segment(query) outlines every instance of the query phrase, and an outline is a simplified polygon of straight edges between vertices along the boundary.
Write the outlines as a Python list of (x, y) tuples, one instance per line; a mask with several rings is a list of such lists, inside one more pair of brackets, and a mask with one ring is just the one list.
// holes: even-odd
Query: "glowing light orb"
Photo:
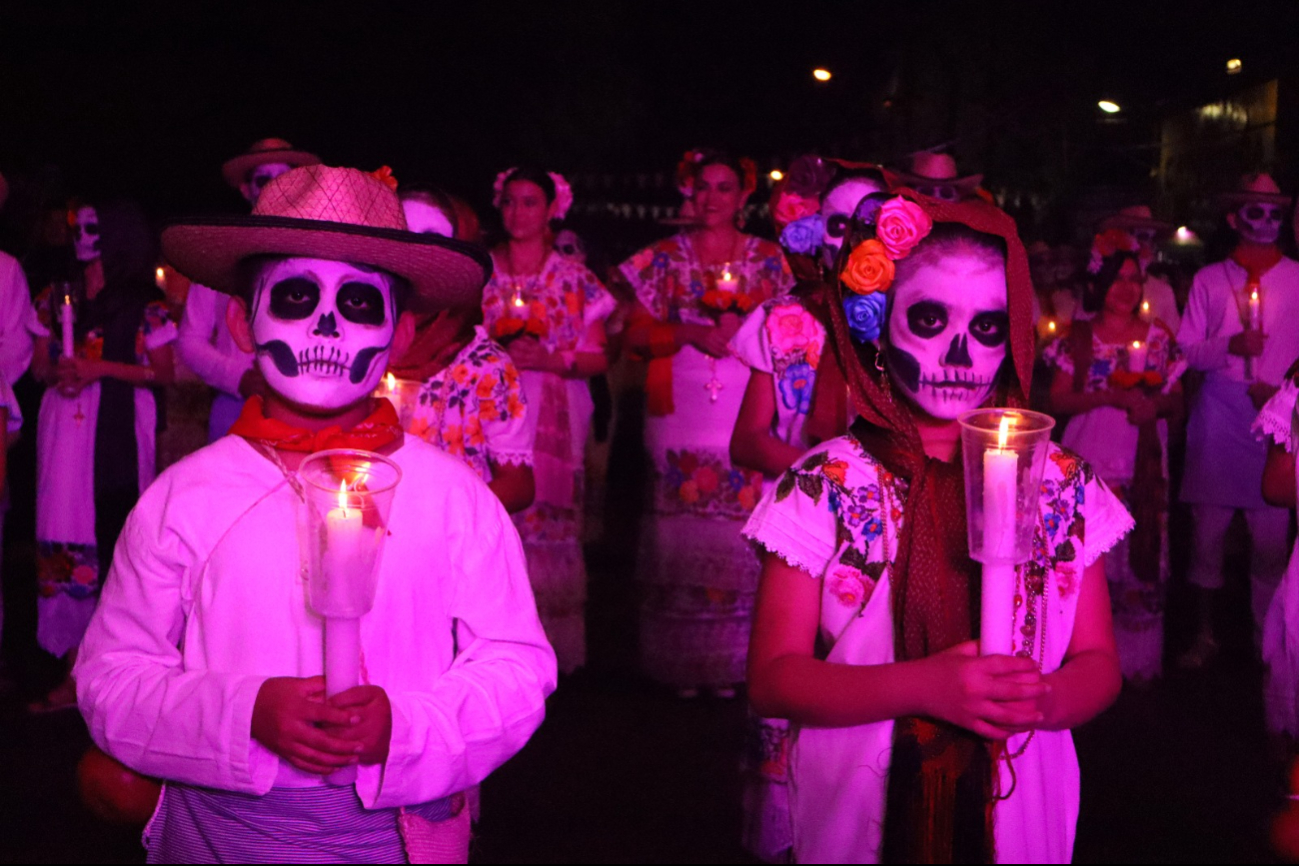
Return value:
[(828, 70), (824, 68), (817, 68), (813, 70), (813, 76), (817, 81), (824, 82), (828, 82), (832, 77), (832, 73)]
[(1121, 107), (1116, 103), (1110, 100), (1100, 100), (1097, 104), (1101, 110), (1109, 114), (1115, 114), (1121, 111)]

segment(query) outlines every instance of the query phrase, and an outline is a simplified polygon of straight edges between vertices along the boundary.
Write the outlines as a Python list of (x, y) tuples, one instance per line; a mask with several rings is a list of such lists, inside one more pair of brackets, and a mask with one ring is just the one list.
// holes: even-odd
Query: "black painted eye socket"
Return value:
[(383, 294), (376, 286), (362, 282), (347, 282), (339, 288), (337, 303), (339, 311), (346, 320), (357, 324), (375, 326), (384, 324), (386, 316)]
[(845, 236), (849, 225), (849, 216), (840, 214), (830, 217), (826, 224), (826, 232), (830, 237), (841, 238)]
[(79, 226), (79, 231), (86, 236), (98, 236), (99, 232), (99, 227), (97, 223), (87, 223)]
[(907, 320), (910, 330), (917, 336), (923, 339), (930, 339), (940, 334), (946, 329), (948, 322), (948, 310), (944, 305), (933, 301), (919, 301), (907, 309)]
[(980, 313), (971, 321), (970, 333), (980, 343), (989, 347), (996, 347), (1005, 343), (1008, 335), (1008, 314), (1002, 311)]
[(313, 314), (320, 301), (320, 288), (315, 282), (304, 277), (291, 277), (275, 284), (270, 291), (270, 312), (274, 317), (284, 320), (299, 320), (307, 318)]

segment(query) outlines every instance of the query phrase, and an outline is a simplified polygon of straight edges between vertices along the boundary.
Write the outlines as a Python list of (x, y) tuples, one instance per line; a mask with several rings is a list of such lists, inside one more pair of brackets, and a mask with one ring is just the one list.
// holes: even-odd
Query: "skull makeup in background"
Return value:
[(293, 168), (287, 163), (266, 163), (257, 166), (250, 170), (246, 180), (240, 187), (240, 191), (250, 205), (255, 205), (263, 190), (270, 181)]
[(949, 183), (936, 183), (932, 184), (919, 184), (914, 187), (917, 192), (923, 195), (950, 202), (957, 202), (961, 196), (956, 186)]
[(72, 233), (74, 255), (78, 262), (90, 262), (100, 257), (100, 234), (98, 216), (95, 208), (88, 206), (82, 206), (76, 210), (72, 224)]
[(554, 243), (554, 249), (562, 256), (583, 265), (586, 263), (587, 252), (583, 241), (576, 233), (569, 229), (564, 229), (557, 234)]
[(1261, 202), (1251, 202), (1243, 205), (1231, 215), (1230, 224), (1246, 242), (1263, 245), (1271, 245), (1277, 243), (1283, 218), (1283, 212), (1280, 205)]
[(259, 368), (271, 389), (297, 405), (331, 410), (350, 406), (372, 393), (386, 370), (396, 323), (396, 311), (389, 277), (381, 272), (338, 261), (291, 257), (268, 266), (258, 278), (251, 324)]
[(1007, 289), (1004, 267), (980, 250), (953, 251), (934, 263), (922, 265), (890, 290), (890, 307), (885, 331), (888, 372), (894, 384), (931, 417), (948, 420), (982, 405), (989, 397), (1007, 353), (1008, 334)]
[(866, 177), (853, 177), (832, 188), (822, 199), (820, 212), (824, 223), (822, 251), (823, 260), (827, 267), (832, 268), (848, 232), (853, 214), (859, 202), (868, 194), (887, 191), (884, 185)]

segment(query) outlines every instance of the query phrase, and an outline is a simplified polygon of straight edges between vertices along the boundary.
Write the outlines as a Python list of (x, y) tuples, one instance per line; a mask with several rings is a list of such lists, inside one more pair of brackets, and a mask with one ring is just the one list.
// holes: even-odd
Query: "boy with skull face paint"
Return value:
[(968, 558), (964, 492), (956, 416), (988, 402), (1024, 406), (1033, 358), (1031, 283), (1013, 220), (986, 201), (948, 203), (903, 190), (898, 197), (871, 196), (859, 206), (834, 289), (833, 332), (859, 418), (849, 435), (822, 443), (796, 462), (755, 511), (744, 532), (766, 552), (749, 664), (750, 698), (759, 713), (791, 719), (796, 731), (791, 760), (795, 857), (798, 862), (1067, 862), (1071, 856), (1078, 805), (1077, 763), (1068, 729), (1098, 714), (1116, 697), (1120, 682), (1101, 555), (1132, 527), (1131, 517), (1077, 455), (1051, 446), (1031, 560), (1017, 569), (1016, 655), (977, 656), (979, 568)]
[[(460, 796), (523, 746), (544, 715), (544, 699), (555, 687), (555, 659), (538, 622), (517, 533), (494, 495), (469, 468), (420, 439), (403, 437), (391, 404), (369, 397), (393, 352), (401, 353), (413, 334), (404, 306), (428, 310), (473, 299), (487, 276), (488, 259), (476, 248), (450, 239), (408, 232), (396, 195), (382, 180), (351, 169), (314, 166), (288, 172), (268, 185), (251, 218), (187, 220), (164, 231), (163, 250), (181, 273), (236, 296), (228, 321), (237, 345), (255, 354), (269, 393), (249, 400), (231, 434), (168, 469), (142, 498), (127, 525), (76, 669), (80, 703), (97, 745), (133, 769), (168, 781), (159, 808), (146, 833), (151, 862), (289, 861), (309, 856), (340, 862), (419, 861), (421, 840), (466, 846), (468, 813)], [(306, 607), (294, 470), (308, 453), (333, 447), (358, 447), (387, 455), (401, 467), (374, 608), (361, 622), (362, 685), (325, 700), (321, 620)], [(355, 788), (327, 786), (322, 777), (337, 768), (360, 764)]]
[[(1282, 255), (1276, 243), (1292, 197), (1282, 194), (1270, 176), (1261, 174), (1244, 177), (1237, 189), (1220, 197), (1227, 223), (1241, 238), (1229, 259), (1204, 267), (1195, 275), (1178, 338), (1191, 367), (1205, 372), (1205, 381), (1190, 412), (1187, 430), (1187, 451), (1181, 498), (1192, 506), (1195, 523), (1195, 552), (1188, 577), (1200, 594), (1200, 630), (1194, 643), (1179, 660), (1183, 666), (1197, 669), (1217, 653), (1212, 624), (1213, 601), (1223, 584), (1223, 547), (1229, 523), (1237, 510), (1243, 511), (1251, 534), (1250, 582), (1257, 643), (1272, 598), (1287, 564), (1288, 509), (1268, 506), (1260, 494), (1267, 448), (1249, 430), (1256, 414), (1277, 390), (1299, 349), (1299, 263)], [(1251, 325), (1251, 294), (1257, 289), (1260, 329)]]

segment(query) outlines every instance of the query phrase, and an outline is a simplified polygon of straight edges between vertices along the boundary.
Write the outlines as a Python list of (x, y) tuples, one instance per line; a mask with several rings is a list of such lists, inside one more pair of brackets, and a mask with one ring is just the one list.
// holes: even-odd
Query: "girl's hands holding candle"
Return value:
[(1045, 718), (1039, 703), (1051, 690), (1032, 659), (1003, 655), (980, 656), (978, 642), (968, 641), (922, 660), (925, 684), (920, 693), (925, 697), (924, 714), (955, 724), (988, 739), (1003, 740), (1014, 734), (1032, 729)]

